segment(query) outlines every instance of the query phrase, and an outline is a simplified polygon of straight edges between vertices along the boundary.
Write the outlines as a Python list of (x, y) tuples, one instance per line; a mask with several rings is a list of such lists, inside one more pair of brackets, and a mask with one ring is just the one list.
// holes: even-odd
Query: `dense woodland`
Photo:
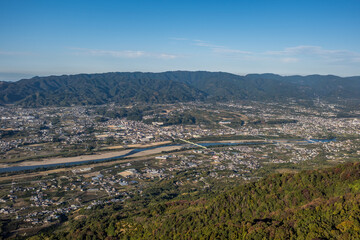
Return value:
[(360, 163), (349, 163), (327, 169), (270, 175), (258, 181), (238, 186), (217, 194), (209, 193), (197, 198), (191, 197), (177, 196), (173, 182), (163, 182), (155, 188), (146, 190), (142, 197), (123, 205), (114, 204), (90, 210), (82, 210), (67, 219), (63, 224), (29, 239), (205, 239), (360, 239)]
[(309, 99), (318, 98), (335, 101), (339, 98), (360, 100), (360, 77), (351, 77), (343, 78), (331, 75), (289, 76), (285, 77), (273, 74), (253, 74), (242, 76), (221, 72), (198, 72), (176, 71), (174, 72), (152, 73), (135, 72), (131, 73), (114, 73), (69, 75), (42, 77), (36, 77), (15, 82), (0, 82), (0, 104), (15, 104), (28, 107), (49, 106), (94, 105), (109, 103), (127, 104), (136, 102), (157, 103), (167, 103), (193, 101), (215, 101), (246, 100), (283, 100), (288, 98), (303, 99)]

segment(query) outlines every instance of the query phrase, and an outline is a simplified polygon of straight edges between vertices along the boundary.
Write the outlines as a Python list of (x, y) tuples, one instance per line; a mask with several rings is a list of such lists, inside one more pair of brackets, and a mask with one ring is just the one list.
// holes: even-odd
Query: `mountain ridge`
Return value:
[(218, 101), (241, 100), (280, 100), (288, 98), (308, 99), (319, 97), (330, 100), (355, 98), (360, 100), (360, 76), (346, 77), (345, 78), (333, 75), (283, 76), (275, 74), (250, 74), (242, 76), (224, 72), (190, 71), (168, 71), (159, 73), (145, 72), (116, 72), (89, 74), (63, 75), (59, 76), (35, 77), (14, 82), (1, 82), (0, 87), (0, 104), (15, 104), (28, 107), (47, 106), (57, 106), (82, 105), (89, 104), (94, 105), (112, 102), (123, 104), (134, 102), (163, 103), (170, 103), (182, 101), (198, 101), (213, 100)]

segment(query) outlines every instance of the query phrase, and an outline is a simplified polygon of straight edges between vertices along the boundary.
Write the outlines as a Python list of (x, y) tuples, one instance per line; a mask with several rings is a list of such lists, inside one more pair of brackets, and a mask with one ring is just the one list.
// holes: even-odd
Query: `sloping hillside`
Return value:
[(108, 206), (103, 209), (97, 209), (82, 213), (88, 216), (81, 218), (74, 216), (57, 230), (39, 235), (37, 239), (45, 239), (50, 236), (56, 239), (84, 239), (88, 236), (94, 236), (98, 239), (239, 239), (360, 239), (360, 163), (350, 163), (331, 168), (313, 171), (306, 171), (296, 174), (277, 174), (271, 175), (259, 181), (236, 187), (232, 190), (222, 193), (215, 197), (196, 199), (171, 200), (142, 207), (138, 205), (133, 207), (131, 211), (121, 207)]
[(256, 100), (283, 100), (287, 98), (308, 99), (319, 97), (323, 99), (333, 100), (342, 99), (360, 99), (360, 77), (343, 78), (331, 75), (327, 76), (314, 75), (308, 76), (292, 76), (284, 77), (273, 74), (253, 74), (242, 76), (220, 72), (200, 72), (176, 71), (175, 72), (153, 73), (143, 73), (139, 72), (125, 73), (84, 74), (42, 77), (36, 77), (15, 82), (1, 82), (0, 87), (0, 104), (16, 104), (24, 106), (61, 106), (93, 104), (102, 104), (111, 102), (120, 103), (140, 102), (157, 103), (167, 103), (180, 101), (211, 100), (241, 100), (245, 99)]

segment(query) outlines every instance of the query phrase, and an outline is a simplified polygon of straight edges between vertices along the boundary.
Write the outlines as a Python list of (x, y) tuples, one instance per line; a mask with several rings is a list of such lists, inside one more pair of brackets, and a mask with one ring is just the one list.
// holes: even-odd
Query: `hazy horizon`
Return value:
[[(344, 76), (332, 74), (316, 74), (318, 73), (310, 74), (281, 74), (269, 72), (257, 73), (235, 73), (220, 71), (197, 70), (191, 70), (193, 71), (185, 70), (170, 70), (168, 71), (151, 72), (139, 71), (112, 71), (115, 72), (119, 73), (128, 72), (133, 73), (137, 72), (148, 73), (155, 73), (174, 72), (178, 71), (199, 72), (221, 72), (228, 73), (240, 76), (244, 76), (252, 74), (260, 74), (258, 75), (267, 74), (272, 74), (282, 76), (284, 77), (289, 76), (304, 76), (319, 75), (324, 76), (328, 75), (332, 75), (344, 78), (351, 77), (356, 77), (360, 76), (360, 75), (354, 75)], [(67, 74), (63, 73), (64, 74), (60, 74), (38, 75), (34, 75), (28, 74), (30, 75), (19, 73), (21, 74), (11, 73), (0, 73), (0, 81), (10, 82), (14, 82), (26, 79), (30, 79), (36, 77), (45, 77), (54, 76), (71, 75), (92, 74), (100, 74), (113, 73), (111, 72), (97, 72), (87, 73), (83, 72)], [(22, 76), (24, 77), (15, 78), (18, 76)], [(5, 78), (9, 76), (8, 79)], [(3, 77), (5, 79), (1, 80)]]

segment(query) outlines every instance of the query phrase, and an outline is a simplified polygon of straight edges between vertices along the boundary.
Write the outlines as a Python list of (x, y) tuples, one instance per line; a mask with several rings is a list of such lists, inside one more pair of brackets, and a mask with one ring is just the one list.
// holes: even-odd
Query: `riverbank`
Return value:
[(119, 145), (102, 148), (105, 150), (123, 149), (128, 148), (143, 148), (154, 147), (163, 145), (167, 145), (172, 143), (172, 141), (164, 141), (160, 142), (157, 142), (145, 144), (137, 144), (123, 145)]
[(91, 155), (84, 155), (73, 157), (48, 158), (36, 161), (26, 161), (15, 164), (1, 164), (0, 168), (1, 167), (4, 168), (8, 167), (25, 166), (36, 166), (40, 165), (57, 164), (63, 164), (67, 163), (78, 162), (96, 160), (107, 158), (111, 158), (127, 154), (133, 150), (131, 149), (126, 149), (128, 150), (117, 151), (111, 152), (99, 153)]
[(10, 171), (15, 171), (35, 169), (38, 167), (51, 167), (60, 165), (64, 165), (81, 164), (87, 162), (89, 163), (103, 161), (120, 158), (126, 157), (131, 158), (135, 158), (153, 155), (156, 154), (178, 150), (179, 150), (183, 147), (179, 145), (174, 145), (170, 146), (162, 146), (150, 148), (138, 149), (129, 149), (121, 151), (108, 152), (91, 155), (84, 155), (75, 157), (61, 158), (52, 158), (46, 159), (39, 161), (27, 161), (16, 164), (9, 165), (3, 164), (0, 167), (2, 168), (0, 172), (6, 172), (7, 168)]
[(228, 140), (212, 141), (203, 141), (195, 142), (199, 144), (206, 143), (244, 143), (259, 142), (263, 142), (266, 140), (262, 139), (249, 139), (247, 140)]
[[(91, 164), (96, 162), (100, 162), (125, 158), (134, 158), (155, 155), (164, 152), (179, 151), (184, 145), (159, 145), (161, 146), (156, 146), (141, 148), (128, 149), (120, 151), (105, 152), (91, 155), (85, 155), (74, 157), (50, 158), (39, 161), (26, 161), (15, 164), (0, 164), (0, 172), (9, 172), (27, 170), (31, 170), (44, 167), (46, 168), (53, 167), (58, 167), (62, 165), (75, 165), (88, 163)], [(286, 139), (274, 140), (265, 139), (261, 140), (227, 140), (215, 141), (199, 142), (197, 143), (207, 147), (222, 145), (235, 145), (266, 144), (274, 143), (281, 144), (301, 144), (322, 143), (332, 141), (336, 141), (336, 139), (322, 139), (298, 140), (290, 141)]]

